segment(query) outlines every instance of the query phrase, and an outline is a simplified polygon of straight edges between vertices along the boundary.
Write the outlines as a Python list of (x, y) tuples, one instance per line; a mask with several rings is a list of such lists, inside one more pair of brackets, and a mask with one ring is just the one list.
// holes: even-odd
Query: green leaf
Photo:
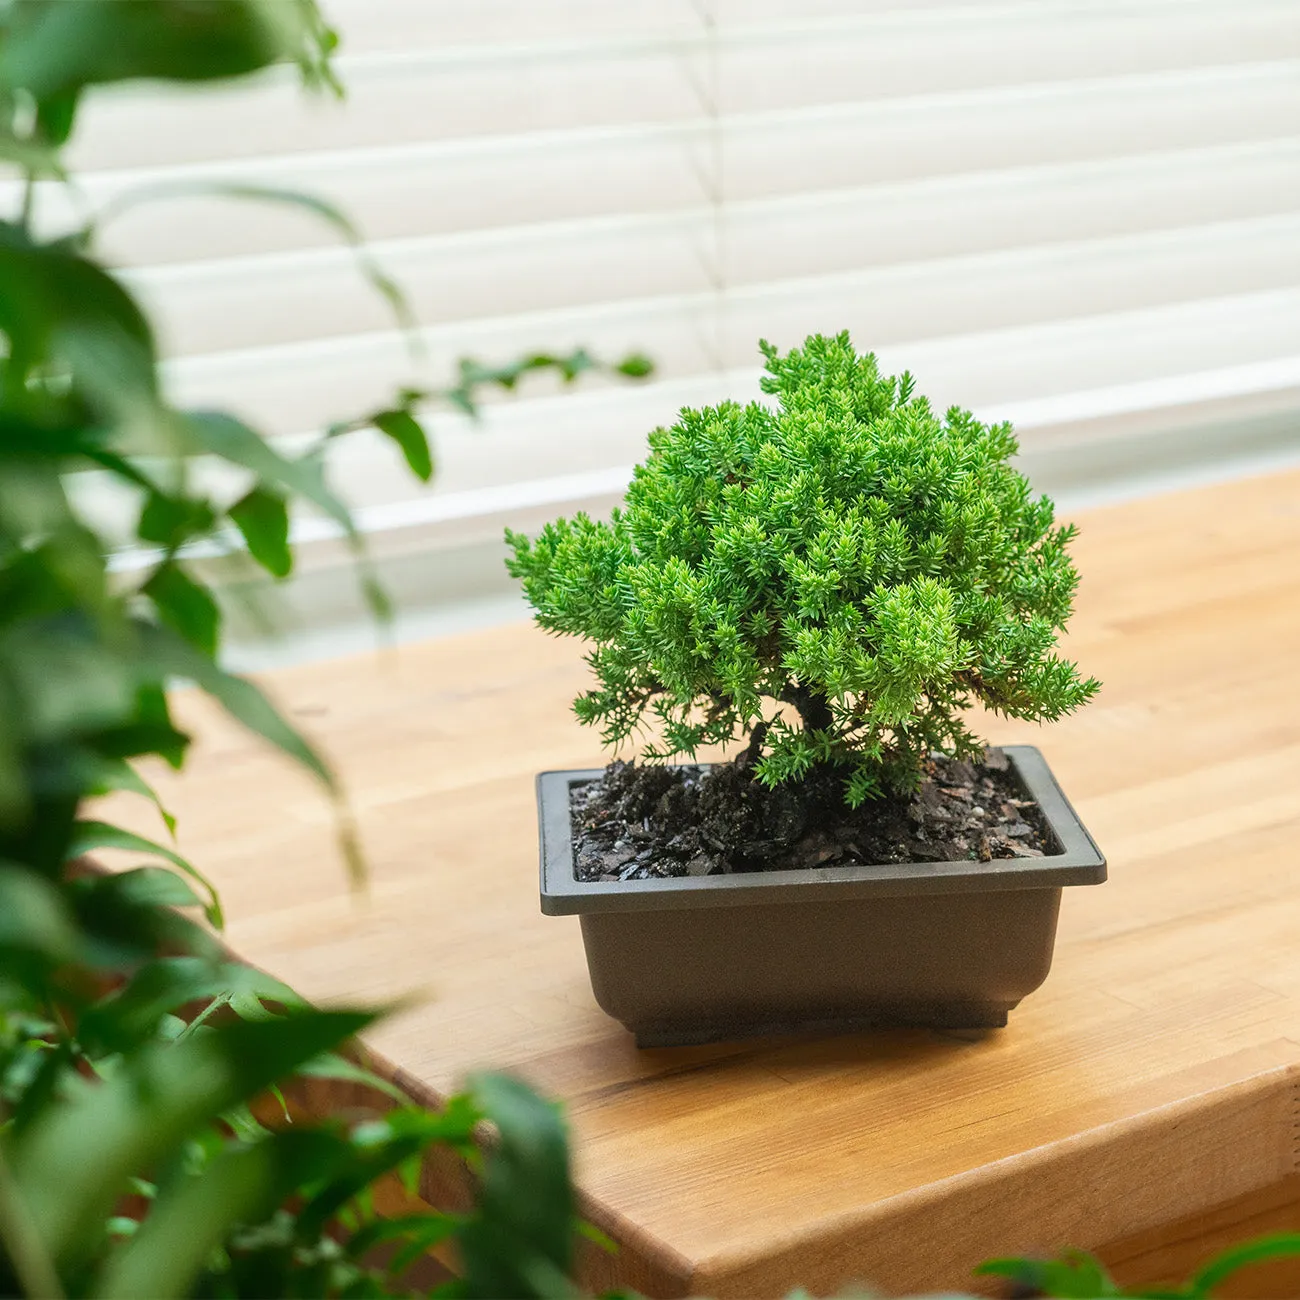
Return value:
[(487, 1152), (477, 1211), (458, 1235), (467, 1296), (484, 1298), (504, 1295), (534, 1297), (572, 1295), (569, 1277), (575, 1228), (574, 1200), (569, 1172), (567, 1137), (559, 1110), (518, 1081), (501, 1075), (481, 1075), (471, 1081), (471, 1096), (499, 1133)]
[(77, 951), (77, 927), (57, 888), (35, 873), (20, 867), (0, 863), (0, 953), (18, 951), (39, 954), (51, 961), (68, 960)]
[(153, 543), (171, 550), (179, 549), (189, 539), (209, 533), (215, 524), (215, 514), (208, 502), (181, 496), (174, 496), (155, 490), (147, 496), (137, 526), (137, 535), (140, 540)]
[[(0, 221), (0, 280), (6, 291), (0, 298), (0, 328), (11, 337), (13, 352), (35, 363), (58, 359), (68, 362), (82, 391), (102, 414), (135, 420), (157, 408), (156, 352), (152, 332), (143, 312), (123, 286), (107, 272), (65, 244), (35, 244), (25, 229)], [(96, 11), (117, 6), (95, 5), (87, 8)]]
[(158, 567), (140, 590), (152, 600), (160, 619), (206, 655), (214, 658), (217, 650), (221, 617), (217, 603), (207, 588), (198, 583), (176, 562), (169, 560)]
[(153, 959), (142, 966), (122, 988), (100, 1000), (82, 1014), (78, 1034), (89, 1052), (100, 1054), (128, 1051), (156, 1035), (163, 1019), (191, 1004), (219, 998), (224, 1005), (234, 994), (253, 993), (275, 998), (288, 1008), (300, 1009), (304, 1004), (284, 985), (259, 971), (239, 963), (214, 962), (196, 957), (170, 957)]
[(189, 861), (174, 850), (134, 833), (101, 821), (83, 820), (77, 823), (69, 853), (70, 858), (86, 856), (98, 849), (112, 849), (143, 853), (163, 859), (203, 887), (208, 897), (207, 902), (203, 904), (206, 918), (216, 929), (223, 929), (224, 919), (216, 886)]
[(329, 1224), (349, 1203), (362, 1194), (381, 1176), (397, 1168), (413, 1156), (417, 1156), (435, 1140), (440, 1128), (437, 1117), (429, 1116), (428, 1135), (421, 1126), (414, 1131), (403, 1131), (391, 1124), (389, 1116), (366, 1127), (374, 1131), (386, 1124), (381, 1140), (355, 1141), (351, 1157), (335, 1176), (313, 1194), (302, 1207), (298, 1216), (299, 1233), (312, 1237), (324, 1232)]
[(231, 1129), (236, 1140), (248, 1146), (261, 1141), (272, 1131), (258, 1120), (247, 1103), (241, 1103), (222, 1112), (220, 1122)]
[(186, 881), (174, 872), (160, 867), (141, 867), (113, 873), (118, 898), (127, 904), (155, 909), (167, 907), (181, 908), (202, 906), (201, 901)]
[(390, 615), (389, 607), (365, 560), (365, 545), (345, 505), (326, 485), (321, 458), (313, 453), (291, 460), (282, 456), (255, 431), (232, 416), (223, 413), (201, 412), (184, 415), (183, 425), (195, 447), (252, 471), (264, 487), (287, 496), (298, 496), (310, 502), (338, 524), (348, 541), (362, 574), (362, 589), (375, 616), (386, 623)]
[(37, 107), (37, 124), (44, 139), (53, 146), (62, 146), (70, 137), (75, 120), (80, 94), (79, 90), (75, 89), (42, 98)]
[(275, 1018), (275, 1014), (264, 1007), (259, 997), (253, 992), (240, 991), (228, 997), (228, 1004), (233, 1012), (241, 1019), (249, 1021), (267, 1021)]
[[(461, 1216), (441, 1214), (413, 1214), (391, 1218), (375, 1219), (350, 1236), (347, 1243), (348, 1254), (353, 1258), (361, 1258), (378, 1245), (391, 1242), (417, 1245), (419, 1254), (425, 1254), (434, 1246), (454, 1235), (462, 1221)], [(394, 1273), (402, 1272), (394, 1260), (391, 1266)]]
[(288, 576), (293, 568), (293, 555), (289, 543), (289, 520), (287, 502), (282, 494), (257, 486), (229, 508), (228, 515), (239, 530), (252, 557), (265, 569), (278, 579)]
[[(151, 1044), (127, 1056), (110, 1079), (80, 1091), (77, 1096), (44, 1114), (11, 1147), (11, 1169), (18, 1190), (50, 1254), (68, 1269), (81, 1263), (130, 1175), (149, 1169), (222, 1112), (253, 1097), (304, 1062), (338, 1046), (373, 1021), (371, 1013), (309, 1011), (264, 1024), (236, 1022), (179, 1043)], [(140, 1097), (150, 1098), (148, 1107), (140, 1106)]]
[(105, 1300), (134, 1300), (145, 1295), (163, 1300), (188, 1295), (195, 1277), (235, 1223), (252, 1218), (274, 1187), (273, 1155), (266, 1143), (226, 1154), (196, 1177), (184, 1181), (161, 1197), (129, 1244), (111, 1255), (104, 1276), (95, 1293)]
[(530, 360), (530, 368), (549, 368), (553, 366), (558, 369), (563, 380), (567, 384), (574, 382), (581, 374), (597, 368), (598, 363), (584, 348), (578, 348), (567, 357), (553, 358), (544, 354)]
[[(39, 1066), (23, 1087), (8, 1118), (7, 1128), (10, 1136), (20, 1134), (31, 1121), (56, 1099), (56, 1094), (76, 1065), (76, 1053), (70, 1040), (63, 1038), (52, 1044), (44, 1044)], [(52, 1027), (45, 1032), (52, 1037), (59, 1032)]]
[(410, 469), (421, 481), (428, 482), (433, 474), (433, 462), (428, 437), (421, 425), (407, 409), (394, 409), (377, 413), (372, 418), (373, 424), (399, 446)]
[(436, 1143), (446, 1143), (459, 1153), (472, 1132), (474, 1117), (463, 1103), (453, 1101), (441, 1112), (435, 1113), (407, 1107), (392, 1111), (379, 1119), (358, 1125), (352, 1130), (350, 1157), (323, 1186), (316, 1190), (299, 1212), (298, 1229), (301, 1234), (311, 1238), (326, 1230), (327, 1225), (351, 1203), (364, 1198), (368, 1188), (385, 1173), (409, 1169), (428, 1147)]
[(190, 738), (174, 726), (165, 689), (166, 674), (155, 667), (151, 667), (140, 655), (138, 646), (133, 645), (132, 652), (144, 679), (136, 691), (134, 716), (127, 724), (115, 730), (100, 733), (94, 738), (97, 751), (106, 757), (130, 758), (152, 753), (160, 756), (174, 769), (181, 769)]
[(99, 732), (88, 739), (95, 753), (102, 759), (117, 760), (151, 755), (160, 757), (176, 770), (182, 767), (190, 738), (165, 720), (142, 718), (140, 720)]
[(400, 1277), (435, 1246), (455, 1235), (462, 1222), (458, 1217), (430, 1214), (423, 1217), (422, 1224), (411, 1224), (404, 1235), (405, 1240), (388, 1260), (387, 1269), (393, 1277)]
[(158, 794), (130, 763), (123, 759), (105, 759), (101, 760), (95, 776), (93, 794), (103, 795), (116, 791), (139, 794), (153, 803), (170, 835), (175, 839), (176, 831), (176, 819), (162, 803)]
[(1113, 1281), (1094, 1257), (1082, 1251), (1069, 1251), (1059, 1260), (1040, 1260), (1021, 1258), (1005, 1258), (989, 1261), (972, 1270), (976, 1276), (1003, 1276), (1011, 1279), (1020, 1287), (1054, 1297), (1058, 1300), (1104, 1300), (1121, 1294)]
[(110, 1256), (102, 1281), (94, 1293), (104, 1300), (132, 1300), (146, 1296), (167, 1300), (192, 1295), (194, 1284), (215, 1250), (237, 1224), (261, 1222), (304, 1180), (318, 1176), (338, 1159), (338, 1143), (325, 1134), (307, 1132), (276, 1134), (248, 1149), (224, 1152), (196, 1177), (180, 1181), (160, 1196), (129, 1245)]
[(43, 102), (90, 85), (140, 79), (187, 81), (219, 80), (250, 73), (282, 59), (296, 56), (302, 25), (285, 26), (299, 8), (270, 1), (226, 0), (216, 3), (178, 5), (164, 0), (116, 0), (112, 3), (70, 4), (47, 0), (31, 0), (14, 8), (7, 40), (0, 56), (0, 80), (24, 89)]
[(191, 412), (182, 416), (183, 427), (199, 449), (250, 471), (267, 487), (304, 498), (337, 523), (351, 538), (357, 535), (347, 507), (326, 485), (320, 460), (310, 456), (292, 460), (281, 455), (254, 430), (233, 416), (219, 412)]
[(318, 1078), (359, 1084), (372, 1088), (402, 1105), (409, 1105), (410, 1097), (397, 1086), (376, 1073), (337, 1054), (328, 1054), (314, 1061), (304, 1063), (297, 1072), (300, 1077)]
[(655, 366), (653, 360), (641, 354), (631, 354), (618, 363), (614, 368), (616, 373), (631, 378), (640, 379), (645, 378), (654, 373)]
[[(57, 457), (37, 454), (8, 460), (0, 474), (0, 531), (24, 549), (7, 555), (8, 562), (0, 573), (0, 608), (11, 624), (29, 618), (64, 614), (71, 606), (79, 606), (105, 633), (118, 614), (110, 597), (100, 540), (77, 519), (66, 496)], [(5, 429), (0, 425), (0, 455), (4, 454)]]
[(479, 416), (478, 390), (483, 387), (496, 387), (512, 392), (523, 376), (530, 372), (552, 370), (558, 373), (564, 383), (569, 384), (588, 371), (599, 370), (631, 377), (644, 377), (654, 369), (649, 359), (639, 356), (631, 356), (615, 367), (597, 361), (585, 348), (578, 348), (568, 354), (537, 353), (525, 355), (502, 365), (488, 366), (471, 357), (462, 357), (458, 363), (458, 383), (438, 394), (449, 404), (475, 419)]
[(26, 743), (54, 742), (123, 724), (133, 718), (138, 670), (130, 656), (131, 644), (128, 638), (120, 645), (106, 643), (100, 631), (87, 618), (71, 617), (29, 620), (0, 633), (0, 652), (16, 696), (15, 703)]
[(154, 867), (121, 872), (89, 873), (65, 881), (64, 894), (75, 912), (84, 935), (82, 957), (84, 964), (107, 970), (120, 970), (150, 958), (160, 950), (216, 957), (218, 949), (210, 933), (179, 908), (197, 906), (199, 901), (182, 877), (166, 869)]
[(1210, 1297), (1216, 1288), (1241, 1269), (1271, 1260), (1300, 1256), (1300, 1233), (1280, 1233), (1267, 1235), (1235, 1246), (1217, 1256), (1194, 1276), (1190, 1284), (1191, 1294), (1195, 1297)]
[(384, 587), (368, 568), (363, 569), (361, 583), (362, 591), (371, 614), (383, 628), (390, 625), (393, 615), (393, 605)]
[(0, 138), (0, 161), (14, 164), (36, 179), (44, 178), (66, 180), (66, 174), (59, 160), (57, 152), (44, 145), (28, 141), (20, 141), (10, 138)]
[(17, 540), (39, 541), (45, 536), (66, 531), (75, 521), (64, 487), (57, 462), (42, 456), (36, 448), (22, 447), (14, 433), (27, 434), (27, 429), (15, 429), (15, 422), (5, 418), (0, 425), (0, 453), (5, 459), (4, 475), (0, 483), (0, 523), (8, 535)]
[(418, 1147), (422, 1148), (433, 1143), (446, 1143), (464, 1156), (477, 1151), (474, 1142), (475, 1131), (483, 1116), (472, 1098), (464, 1093), (451, 1096), (441, 1111), (429, 1111), (409, 1105), (389, 1112), (378, 1119), (358, 1125), (352, 1132), (352, 1143), (359, 1148), (383, 1148), (396, 1139), (414, 1139)]
[(594, 1244), (603, 1251), (608, 1254), (614, 1255), (619, 1253), (620, 1248), (617, 1242), (593, 1224), (585, 1220), (578, 1220), (576, 1224), (576, 1231), (580, 1236)]
[(337, 783), (331, 771), (314, 749), (281, 715), (257, 686), (250, 681), (227, 673), (189, 643), (165, 629), (148, 624), (138, 624), (142, 653), (149, 662), (163, 672), (190, 680), (220, 703), (232, 717), (306, 767), (332, 791), (337, 791)]

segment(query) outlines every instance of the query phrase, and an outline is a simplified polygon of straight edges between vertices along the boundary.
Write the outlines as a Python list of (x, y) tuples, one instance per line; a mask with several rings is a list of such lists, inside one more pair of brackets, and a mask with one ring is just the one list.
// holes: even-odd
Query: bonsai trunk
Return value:
[[(794, 706), (800, 715), (801, 722), (805, 730), (823, 730), (831, 728), (834, 722), (833, 716), (828, 700), (823, 694), (798, 685), (791, 685), (777, 698)], [(752, 730), (745, 750), (735, 759), (735, 766), (742, 770), (751, 771), (758, 764), (769, 729), (767, 722), (759, 722)]]
[(805, 730), (809, 731), (830, 729), (833, 725), (833, 716), (828, 700), (824, 694), (802, 686), (797, 686), (790, 689), (782, 698), (796, 707)]
[(758, 762), (762, 753), (762, 747), (765, 742), (769, 725), (765, 722), (758, 722), (751, 733), (748, 745), (735, 762), (738, 767), (745, 770), (751, 770)]
[[(826, 730), (833, 726), (834, 719), (829, 703), (825, 695), (801, 686), (792, 686), (781, 694), (780, 699), (795, 706), (805, 730)], [(754, 727), (746, 748), (736, 759), (736, 765), (742, 769), (752, 769), (759, 761), (768, 731), (768, 724), (761, 722)]]

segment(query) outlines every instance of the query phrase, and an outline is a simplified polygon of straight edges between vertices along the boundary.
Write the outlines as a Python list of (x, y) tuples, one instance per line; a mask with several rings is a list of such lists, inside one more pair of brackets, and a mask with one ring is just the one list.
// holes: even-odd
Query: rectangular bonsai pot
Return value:
[(1049, 825), (1058, 851), (1041, 858), (823, 867), (700, 877), (598, 882), (576, 880), (570, 828), (570, 787), (601, 777), (601, 769), (542, 773), (537, 780), (541, 845), (541, 908), (548, 915), (579, 914), (593, 991), (599, 1005), (634, 1033), (639, 1047), (679, 1045), (761, 1034), (811, 1030), (835, 1032), (882, 1024), (977, 1029), (1005, 1025), (1008, 1011), (1043, 982), (1050, 968), (1062, 887), (1103, 883), (1105, 861), (1034, 746), (1008, 746), (1003, 751)]

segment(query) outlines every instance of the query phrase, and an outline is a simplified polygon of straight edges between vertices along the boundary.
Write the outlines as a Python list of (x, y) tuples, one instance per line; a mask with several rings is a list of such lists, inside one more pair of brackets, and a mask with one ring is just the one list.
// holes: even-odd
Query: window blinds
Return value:
[[(302, 213), (192, 193), (126, 209), (105, 229), (105, 245), (161, 319), (169, 383), (182, 401), (231, 405), (293, 445), (329, 419), (363, 410), (405, 379), (444, 376), (460, 355), (503, 361), (525, 349), (586, 347), (607, 358), (644, 350), (659, 366), (653, 383), (529, 390), (492, 406), (481, 426), (432, 413), (441, 471), (432, 492), (412, 484), (384, 443), (364, 436), (341, 447), (330, 471), (380, 552), (427, 573), (423, 555), (483, 543), (485, 560), (461, 566), (460, 588), (495, 582), (502, 523), (526, 527), (562, 509), (607, 507), (643, 449), (645, 432), (686, 404), (757, 394), (756, 339), (789, 346), (811, 331), (848, 329), (891, 368), (909, 367), (931, 398), (1017, 421), (1028, 469), (1056, 488), (1201, 456), (1300, 451), (1293, 413), (1300, 404), (1300, 8), (1291, 0), (697, 0), (335, 0), (325, 8), (345, 37), (337, 69), (349, 92), (342, 105), (305, 97), (287, 71), (224, 93), (127, 88), (90, 103), (75, 154), (86, 198), (96, 208), (142, 189), (248, 182), (321, 194), (352, 214), (418, 311), (428, 360), (417, 365), (347, 249)], [(302, 518), (298, 536), (330, 564), (330, 528)], [(44, 195), (51, 221), (65, 199)]]

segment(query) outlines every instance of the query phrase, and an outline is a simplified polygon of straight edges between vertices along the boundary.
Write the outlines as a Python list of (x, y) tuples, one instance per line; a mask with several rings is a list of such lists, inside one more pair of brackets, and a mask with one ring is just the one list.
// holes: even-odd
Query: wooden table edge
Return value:
[[(1028, 1252), (1066, 1242), (1083, 1249), (1098, 1249), (1127, 1236), (1167, 1225), (1276, 1184), (1300, 1172), (1300, 1044), (1286, 1040), (1296, 1056), (1294, 1062), (1090, 1129), (916, 1188), (822, 1223), (758, 1259), (742, 1253), (716, 1255), (698, 1260), (689, 1280), (691, 1293), (722, 1297), (773, 1294), (800, 1284), (816, 1292), (820, 1279), (807, 1276), (810, 1258), (817, 1260), (816, 1273), (843, 1278), (847, 1243), (876, 1249), (877, 1275), (861, 1279), (888, 1286), (924, 1287), (936, 1276), (949, 1276), (958, 1286), (975, 1257)], [(1080, 1241), (1079, 1223), (1089, 1224)]]

